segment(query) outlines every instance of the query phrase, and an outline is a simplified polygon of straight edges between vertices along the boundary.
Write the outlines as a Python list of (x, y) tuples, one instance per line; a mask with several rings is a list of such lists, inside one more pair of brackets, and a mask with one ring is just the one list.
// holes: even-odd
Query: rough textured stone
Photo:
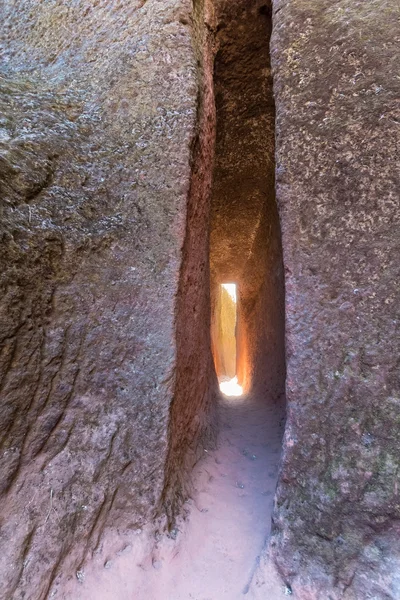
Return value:
[[(168, 450), (174, 418), (172, 400), (182, 396), (180, 383), (187, 359), (177, 347), (186, 308), (184, 277), (190, 276), (190, 295), (203, 293), (208, 281), (206, 242), (187, 263), (187, 219), (193, 229), (204, 229), (208, 198), (202, 190), (195, 195), (192, 171), (211, 171), (196, 155), (197, 128), (205, 110), (200, 102), (206, 87), (202, 54), (192, 24), (204, 9), (200, 1), (193, 17), (191, 1), (181, 0), (44, 2), (7, 0), (1, 4), (1, 121), (0, 125), (1, 239), (0, 323), (1, 327), (1, 499), (0, 576), (4, 598), (45, 598), (62, 577), (84, 577), (81, 566), (99, 544), (106, 526), (133, 528), (154, 517), (162, 502), (170, 508), (174, 494), (178, 497), (168, 516), (180, 507), (185, 477), (176, 471), (192, 465), (186, 457), (188, 437), (180, 441), (178, 456)], [(199, 343), (195, 367), (202, 373), (202, 386), (189, 389), (190, 455), (196, 454), (196, 440), (206, 431), (210, 376), (209, 327), (197, 341), (198, 326), (192, 330), (191, 344)], [(192, 214), (193, 197), (204, 208)]]
[[(190, 489), (189, 470), (213, 438), (213, 396), (215, 380), (210, 351), (208, 225), (215, 124), (212, 78), (214, 53), (217, 130), (210, 236), (211, 306), (215, 307), (217, 285), (230, 280), (239, 283), (238, 376), (245, 387), (265, 399), (280, 394), (284, 373), (282, 260), (274, 188), (274, 108), (268, 44), (271, 27), (269, 2), (261, 1), (120, 0), (74, 1), (4, 0), (1, 5), (0, 142), (0, 349), (1, 487), (0, 576), (4, 598), (45, 598), (63, 590), (66, 578), (84, 581), (86, 564), (109, 530), (126, 531), (166, 514), (170, 529)], [(276, 187), (282, 229), (286, 284), (288, 421), (269, 558), (286, 584), (287, 593), (301, 599), (394, 600), (400, 597), (399, 556), (400, 503), (398, 493), (399, 446), (398, 317), (399, 182), (396, 167), (400, 134), (399, 87), (396, 61), (400, 39), (399, 10), (396, 0), (349, 1), (274, 0), (272, 47), (277, 130)], [(253, 580), (262, 587), (262, 568)]]
[(196, 131), (192, 142), (191, 179), (188, 197), (186, 233), (182, 254), (182, 262), (176, 307), (176, 325), (177, 367), (175, 375), (174, 399), (171, 408), (167, 470), (162, 500), (162, 509), (168, 516), (169, 529), (174, 528), (174, 519), (180, 512), (183, 502), (191, 491), (190, 473), (194, 465), (204, 454), (204, 449), (214, 446), (217, 427), (216, 402), (217, 383), (211, 352), (209, 238), (210, 205), (215, 139), (215, 112), (213, 82), (213, 48), (215, 20), (212, 2), (194, 2), (193, 22), (199, 80)]
[(283, 465), (276, 500), (272, 554), (282, 576), (291, 585), (295, 598), (395, 599), (400, 597), (399, 562), (400, 501), (398, 491), (399, 453), (399, 424), (399, 179), (398, 160), (400, 128), (400, 81), (396, 72), (400, 39), (399, 8), (397, 0), (363, 2), (290, 0), (274, 1), (274, 31), (272, 39), (272, 56), (277, 113), (277, 196), (282, 224), (286, 287), (288, 373), (287, 378), (288, 420), (284, 445)]

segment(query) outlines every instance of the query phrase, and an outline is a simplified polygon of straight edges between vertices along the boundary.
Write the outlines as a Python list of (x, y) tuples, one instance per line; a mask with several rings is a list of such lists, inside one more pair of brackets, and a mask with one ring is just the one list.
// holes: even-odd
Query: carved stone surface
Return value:
[[(0, 258), (1, 494), (0, 578), (3, 598), (45, 598), (62, 574), (75, 576), (86, 557), (96, 548), (106, 527), (136, 528), (159, 511), (169, 466), (168, 447), (171, 402), (174, 396), (180, 367), (175, 343), (177, 302), (181, 276), (190, 272), (192, 295), (208, 283), (206, 243), (201, 247), (187, 269), (183, 260), (186, 231), (186, 216), (197, 121), (203, 109), (198, 107), (201, 52), (191, 26), (191, 2), (184, 0), (39, 2), (9, 0), (1, 3), (1, 75), (0, 170), (1, 192)], [(191, 452), (195, 454), (197, 437), (206, 430), (210, 359), (202, 344), (210, 345), (208, 327), (191, 358), (205, 385), (192, 391), (185, 418), (193, 421), (190, 433)], [(165, 500), (184, 495), (182, 473), (176, 473)], [(185, 463), (186, 439), (180, 443), (178, 470), (191, 465)], [(204, 194), (197, 197), (199, 206), (208, 200)], [(191, 220), (196, 228), (198, 213)]]
[(398, 487), (400, 451), (399, 436), (399, 244), (399, 201), (400, 81), (397, 68), (400, 37), (399, 8), (397, 0), (365, 2), (338, 1), (278, 0), (274, 1), (274, 30), (272, 40), (272, 57), (277, 113), (277, 196), (282, 226), (286, 284), (288, 421), (284, 443), (284, 457), (276, 501), (271, 553), (283, 577), (292, 587), (295, 598), (395, 599), (400, 597), (399, 562), (400, 501)]
[[(218, 19), (214, 19), (211, 0), (89, 0), (41, 2), (4, 0), (0, 7), (0, 421), (0, 574), (2, 598), (19, 600), (48, 598), (70, 578), (83, 579), (85, 563), (101, 545), (106, 530), (129, 531), (166, 513), (171, 527), (188, 492), (188, 473), (207, 443), (213, 442), (212, 403), (215, 381), (210, 354), (208, 224), (215, 123), (212, 83), (214, 51), (218, 78), (216, 106), (224, 125), (217, 133), (211, 260), (213, 286), (226, 280), (238, 280), (247, 302), (238, 335), (243, 347), (240, 378), (261, 395), (279, 392), (284, 372), (282, 356), (282, 276), (279, 232), (274, 204), (274, 114), (268, 52), (262, 45), (270, 33), (268, 2), (220, 2)], [(282, 231), (286, 286), (288, 419), (268, 563), (262, 559), (251, 589), (257, 598), (267, 587), (272, 564), (296, 599), (394, 600), (400, 597), (399, 401), (399, 190), (400, 82), (397, 65), (400, 36), (398, 0), (350, 1), (274, 0), (271, 49), (276, 108), (277, 140), (276, 188)], [(244, 56), (254, 32), (253, 52)], [(228, 233), (237, 245), (227, 248)], [(235, 28), (248, 18), (246, 29)]]

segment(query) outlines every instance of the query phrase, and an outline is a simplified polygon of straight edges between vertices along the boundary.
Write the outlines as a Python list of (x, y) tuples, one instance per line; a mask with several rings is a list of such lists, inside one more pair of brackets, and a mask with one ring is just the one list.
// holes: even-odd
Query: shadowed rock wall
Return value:
[(210, 203), (215, 141), (215, 113), (213, 79), (214, 12), (212, 2), (196, 0), (193, 4), (192, 26), (197, 60), (198, 78), (196, 126), (191, 148), (191, 176), (187, 207), (186, 228), (176, 307), (176, 327), (177, 363), (174, 381), (174, 395), (171, 407), (169, 434), (169, 447), (161, 510), (166, 512), (170, 530), (173, 526), (175, 517), (180, 513), (183, 503), (191, 493), (190, 476), (193, 466), (204, 454), (204, 450), (215, 445), (217, 426), (217, 416), (215, 410), (217, 383), (211, 350), (209, 242)]
[(340, 1), (275, 0), (272, 54), (277, 112), (277, 196), (282, 224), (286, 287), (288, 372), (287, 379), (288, 417), (282, 470), (276, 500), (272, 554), (284, 579), (291, 584), (295, 598), (396, 599), (400, 597), (399, 407), (399, 212), (399, 152), (400, 130), (398, 56), (400, 37), (399, 5), (396, 0), (361, 2)]
[[(82, 564), (100, 544), (104, 530), (110, 525), (121, 530), (138, 527), (153, 517), (168, 484), (169, 501), (176, 494), (178, 498), (171, 511), (179, 509), (185, 477), (175, 472), (191, 465), (185, 458), (189, 437), (179, 443), (179, 460), (168, 454), (172, 399), (179, 394), (180, 357), (176, 347), (177, 317), (186, 306), (182, 293), (182, 277), (189, 272), (191, 297), (207, 286), (207, 243), (198, 249), (187, 268), (187, 218), (201, 232), (208, 218), (206, 177), (195, 183), (201, 208), (193, 214), (192, 205), (198, 123), (205, 109), (200, 104), (204, 75), (198, 37), (193, 35), (191, 2), (184, 0), (38, 2), (9, 0), (1, 3), (1, 74), (0, 169), (1, 191), (0, 261), (1, 503), (0, 566), (3, 598), (45, 598), (62, 577), (83, 577)], [(209, 328), (205, 327), (195, 364), (202, 384), (187, 391), (188, 419), (198, 418), (190, 432), (191, 456), (196, 453), (196, 439), (207, 430), (210, 373)], [(205, 294), (199, 318), (203, 317), (208, 298)], [(192, 345), (200, 328), (192, 329)]]

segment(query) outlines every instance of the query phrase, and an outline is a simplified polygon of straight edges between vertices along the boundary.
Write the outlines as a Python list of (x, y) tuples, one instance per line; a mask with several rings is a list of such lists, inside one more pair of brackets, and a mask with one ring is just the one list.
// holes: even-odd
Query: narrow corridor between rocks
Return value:
[[(274, 404), (244, 396), (240, 398), (223, 398), (220, 407), (221, 428), (217, 450), (205, 452), (207, 456), (197, 467), (194, 475), (195, 487), (194, 499), (190, 500), (190, 514), (187, 527), (179, 544), (177, 556), (165, 568), (168, 579), (168, 595), (158, 597), (167, 600), (237, 600), (243, 598), (255, 598), (250, 586), (262, 550), (270, 532), (271, 514), (280, 458), (284, 416), (283, 411)], [(265, 596), (274, 600), (280, 598), (281, 591), (278, 587), (273, 596)]]
[(278, 475), (285, 417), (284, 285), (280, 226), (275, 197), (275, 115), (269, 47), (272, 26), (271, 4), (262, 0), (241, 0), (235, 3), (217, 0), (215, 4), (218, 20), (214, 81), (217, 131), (211, 203), (210, 232), (211, 342), (215, 368), (222, 393), (218, 397), (219, 431), (217, 449), (206, 448), (193, 473), (193, 494), (187, 502), (189, 509), (187, 522), (178, 534), (175, 548), (163, 567), (158, 600), (237, 600), (242, 599), (279, 600), (283, 595), (282, 585), (268, 581), (268, 588), (254, 584), (261, 554), (269, 540), (274, 496)]
[(399, 216), (400, 79), (398, 75), (399, 0), (69, 0), (2, 0), (0, 10), (0, 600), (284, 600), (400, 600), (400, 373)]
[[(283, 585), (272, 576), (270, 581), (259, 589), (253, 579), (270, 532), (272, 507), (279, 466), (284, 420), (284, 414), (281, 403), (244, 396), (240, 398), (221, 398), (219, 406), (220, 430), (217, 450), (204, 448), (204, 457), (197, 465), (193, 474), (193, 494), (186, 504), (188, 511), (186, 520), (177, 524), (170, 537), (160, 536), (155, 545), (149, 539), (147, 531), (139, 532), (133, 543), (128, 539), (113, 561), (105, 562), (106, 568), (98, 571), (95, 582), (90, 582), (91, 594), (87, 595), (87, 588), (82, 586), (75, 600), (114, 600), (118, 598), (131, 600), (284, 600)], [(113, 579), (107, 577), (109, 567), (117, 577)]]
[[(213, 361), (222, 393), (216, 392), (215, 421), (211, 425), (212, 431), (219, 429), (216, 447), (212, 436), (203, 438), (196, 454), (196, 462), (185, 498), (185, 520), (169, 521), (169, 534), (164, 536), (162, 526), (156, 531), (140, 532), (132, 550), (117, 560), (122, 589), (117, 593), (105, 576), (99, 584), (98, 600), (112, 600), (117, 597), (138, 600), (237, 600), (242, 599), (279, 600), (283, 593), (281, 584), (268, 583), (268, 590), (253, 585), (262, 551), (268, 543), (280, 458), (285, 415), (284, 289), (280, 226), (275, 197), (275, 116), (269, 48), (272, 25), (271, 6), (262, 0), (241, 0), (236, 3), (217, 0), (217, 52), (215, 57), (214, 84), (216, 112), (216, 141), (210, 213), (210, 332)], [(201, 422), (201, 409), (193, 406), (195, 395), (192, 389), (200, 380), (198, 368), (191, 363), (181, 373), (179, 380), (181, 394), (174, 400), (171, 436), (175, 453), (171, 473), (175, 473), (183, 437), (192, 446), (193, 417)], [(177, 344), (184, 360), (192, 355), (197, 336), (188, 333), (200, 301), (197, 295), (193, 295), (191, 308), (186, 287), (182, 292), (182, 308), (185, 312)], [(198, 244), (194, 239), (192, 253)], [(204, 376), (200, 383), (206, 389)]]

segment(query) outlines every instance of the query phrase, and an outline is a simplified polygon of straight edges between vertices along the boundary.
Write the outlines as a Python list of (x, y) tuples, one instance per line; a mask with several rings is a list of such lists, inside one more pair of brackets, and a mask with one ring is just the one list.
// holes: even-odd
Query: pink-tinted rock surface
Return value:
[[(6, 599), (73, 598), (95, 551), (102, 558), (106, 536), (114, 540), (159, 518), (175, 537), (174, 523), (190, 490), (191, 467), (214, 441), (214, 373), (210, 349), (210, 271), (213, 292), (225, 279), (239, 283), (238, 374), (244, 385), (266, 400), (280, 395), (284, 375), (282, 262), (275, 187), (281, 225), (286, 287), (286, 335), (288, 418), (270, 545), (248, 589), (249, 596), (268, 599), (271, 568), (282, 578), (287, 593), (302, 600), (397, 600), (400, 596), (399, 402), (399, 351), (398, 314), (400, 81), (396, 63), (400, 41), (398, 0), (350, 1), (275, 0), (272, 7), (264, 1), (119, 0), (73, 1), (4, 0), (0, 6), (0, 212), (0, 495), (0, 595)], [(274, 107), (268, 43), (273, 15), (271, 50), (275, 97)], [(215, 56), (216, 112), (212, 82)], [(212, 222), (209, 257), (209, 216)]]
[(398, 484), (400, 458), (399, 341), (399, 201), (400, 81), (397, 67), (400, 39), (399, 6), (396, 0), (366, 2), (289, 0), (274, 2), (274, 29), (271, 46), (277, 114), (277, 195), (282, 227), (286, 285), (288, 421), (284, 443), (283, 464), (277, 493), (271, 555), (297, 599), (396, 599), (400, 597), (400, 503)]
[[(0, 248), (1, 500), (0, 569), (1, 598), (46, 598), (65, 578), (74, 577), (99, 543), (107, 527), (133, 529), (162, 512), (162, 502), (169, 506), (184, 495), (182, 468), (189, 469), (196, 453), (198, 436), (207, 435), (210, 373), (209, 328), (191, 327), (191, 356), (181, 357), (176, 347), (177, 321), (181, 324), (187, 286), (180, 280), (189, 273), (191, 294), (205, 295), (198, 322), (207, 308), (208, 262), (207, 239), (186, 264), (187, 213), (197, 184), (197, 212), (189, 217), (192, 227), (204, 230), (208, 199), (202, 180), (210, 178), (212, 151), (202, 153), (200, 183), (193, 182), (198, 122), (205, 110), (212, 113), (213, 102), (198, 103), (207, 93), (211, 99), (210, 75), (207, 84), (201, 43), (207, 29), (192, 24), (202, 20), (202, 2), (193, 16), (191, 2), (183, 0), (38, 2), (12, 0), (1, 3), (1, 91), (0, 154), (1, 202)], [(204, 385), (191, 390), (185, 418), (191, 422), (189, 459), (184, 438), (177, 452), (168, 455), (170, 430), (180, 418), (171, 412), (172, 399), (181, 397), (181, 361), (194, 362)], [(200, 144), (211, 147), (209, 139), (201, 135)]]

